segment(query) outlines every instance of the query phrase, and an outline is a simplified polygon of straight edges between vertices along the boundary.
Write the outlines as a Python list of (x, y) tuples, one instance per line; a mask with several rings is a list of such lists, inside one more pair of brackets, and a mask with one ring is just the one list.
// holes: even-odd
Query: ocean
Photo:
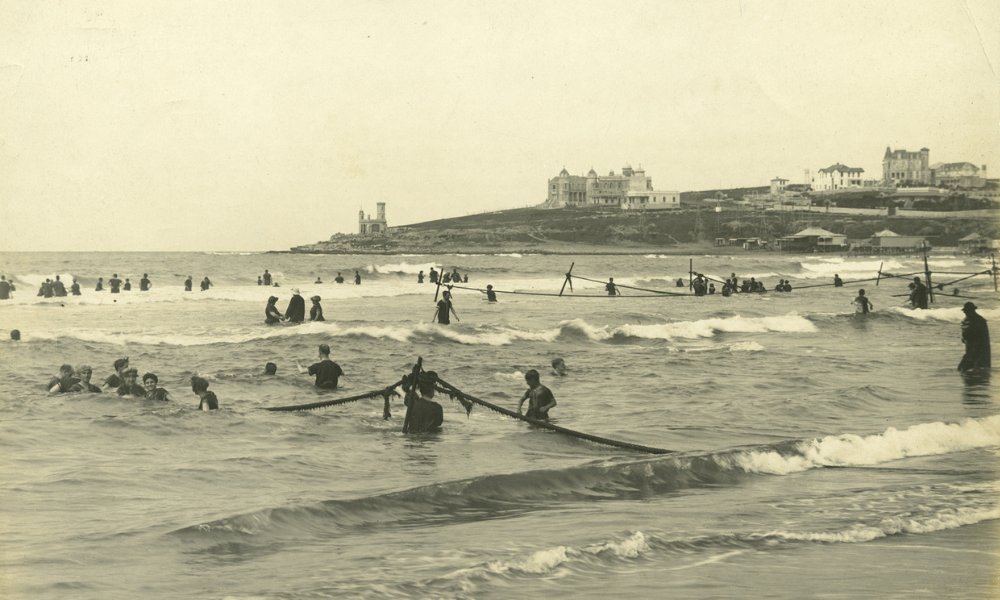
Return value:
[[(960, 376), (962, 302), (948, 286), (928, 311), (905, 307), (906, 279), (874, 276), (922, 272), (922, 258), (760, 254), (691, 257), (695, 270), (714, 278), (755, 276), (770, 288), (788, 278), (794, 292), (703, 297), (660, 295), (624, 288), (621, 297), (607, 298), (601, 284), (578, 278), (562, 298), (557, 295), (572, 261), (577, 277), (675, 292), (674, 279), (688, 279), (688, 257), (487, 255), (391, 256), (236, 253), (1, 253), (0, 272), (19, 284), (13, 300), (0, 301), (0, 407), (3, 423), (0, 501), (0, 594), (5, 598), (648, 598), (994, 598), (1000, 585), (1000, 425), (996, 379)], [(513, 409), (526, 388), (523, 373), (536, 368), (555, 395), (554, 423), (577, 431), (672, 451), (656, 456), (588, 442), (439, 397), (446, 416), (440, 433), (402, 435), (403, 404), (396, 398), (387, 422), (379, 398), (305, 412), (268, 412), (264, 408), (323, 401), (380, 389), (399, 380), (419, 358), (447, 382), (478, 398)], [(99, 383), (125, 355), (140, 374), (153, 371), (175, 400), (156, 404), (104, 394), (47, 395), (45, 385), (63, 363), (91, 365)], [(416, 273), (434, 266), (469, 274), (469, 287), (495, 286), (500, 302), (488, 304), (479, 290), (454, 289), (457, 323), (433, 324), (435, 287), (416, 283)], [(321, 298), (327, 322), (271, 327), (262, 324), (266, 298), (276, 294), (283, 311), (293, 287)], [(345, 371), (339, 391), (318, 391), (295, 366), (314, 362), (322, 342)], [(929, 260), (937, 283), (990, 268), (989, 259), (935, 253)], [(995, 327), (1000, 313), (992, 279), (983, 275), (957, 284)], [(81, 280), (82, 296), (45, 299), (34, 295), (42, 280), (55, 275)], [(148, 272), (152, 291), (94, 292), (94, 282), (117, 273), (137, 283)], [(189, 382), (193, 373), (208, 378), (221, 410), (201, 413)], [(856, 315), (851, 300), (863, 286), (875, 306), (872, 315)], [(276, 289), (255, 285), (266, 267), (280, 284)], [(560, 378), (548, 366), (562, 356), (569, 370)], [(836, 272), (848, 283), (843, 288), (806, 286), (829, 283)], [(278, 364), (277, 376), (262, 376), (265, 362)], [(215, 287), (200, 293), (197, 283), (207, 275)], [(195, 280), (195, 292), (182, 291), (187, 274)], [(338, 270), (349, 283), (334, 284)]]

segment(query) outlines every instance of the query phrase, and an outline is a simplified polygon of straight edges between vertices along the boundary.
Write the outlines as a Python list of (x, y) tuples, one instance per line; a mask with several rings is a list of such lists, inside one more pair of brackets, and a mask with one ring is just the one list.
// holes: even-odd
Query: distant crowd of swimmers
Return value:
[[(173, 398), (169, 391), (159, 386), (158, 376), (150, 371), (142, 376), (142, 385), (138, 384), (138, 370), (129, 367), (129, 358), (116, 359), (113, 364), (114, 372), (104, 380), (102, 388), (91, 382), (93, 372), (91, 366), (83, 365), (75, 368), (68, 364), (63, 364), (59, 369), (58, 374), (49, 381), (47, 387), (49, 394), (84, 393), (99, 393), (114, 389), (119, 397), (143, 399), (157, 401), (172, 401)], [(193, 376), (191, 380), (192, 391), (199, 397), (199, 410), (218, 410), (218, 400), (214, 393), (208, 390), (209, 385), (207, 380), (199, 376)]]
[[(443, 271), (441, 275), (433, 266), (430, 270), (428, 278), (430, 284), (435, 284), (439, 283), (439, 278), (441, 284), (456, 283), (468, 283), (469, 281), (467, 272), (464, 276), (460, 274), (457, 268), (453, 268), (452, 272)], [(420, 270), (417, 277), (417, 283), (425, 283), (425, 278), (424, 271)]]

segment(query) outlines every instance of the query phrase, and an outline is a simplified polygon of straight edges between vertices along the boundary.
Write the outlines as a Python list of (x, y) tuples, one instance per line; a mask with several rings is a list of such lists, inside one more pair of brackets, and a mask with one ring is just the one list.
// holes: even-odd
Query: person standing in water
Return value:
[(272, 276), (266, 268), (262, 276), (262, 281), (264, 286), (270, 287), (272, 284)]
[(126, 291), (131, 291), (132, 287), (131, 283), (129, 278), (126, 278), (123, 286), (123, 290)]
[(843, 287), (844, 283), (842, 280), (839, 276), (839, 274), (835, 274), (833, 282), (834, 287)]
[(454, 314), (456, 320), (460, 320), (452, 305), (451, 294), (447, 289), (442, 295), (442, 299), (438, 301), (436, 311), (433, 320), (436, 319), (439, 324), (450, 324), (450, 315)]
[(532, 369), (525, 373), (525, 380), (529, 387), (520, 400), (518, 407), (518, 413), (521, 414), (523, 405), (525, 400), (529, 400), (529, 408), (525, 416), (532, 419), (549, 421), (548, 411), (556, 405), (556, 401), (550, 389), (540, 383), (540, 376), (537, 370)]
[(301, 296), (298, 288), (293, 288), (292, 291), (293, 295), (290, 300), (286, 309), (284, 317), (288, 321), (294, 323), (300, 323), (304, 321), (305, 315), (305, 309), (304, 300)]
[(149, 291), (151, 287), (151, 282), (148, 277), (148, 273), (144, 273), (140, 281), (140, 291)]
[(359, 271), (355, 270), (355, 285), (361, 285), (361, 277)]
[(988, 325), (985, 319), (976, 312), (977, 307), (973, 302), (966, 302), (961, 310), (966, 314), (961, 326), (961, 338), (965, 345), (965, 353), (958, 366), (958, 371), (987, 370), (991, 368), (991, 352)]
[(486, 294), (488, 302), (493, 303), (497, 303), (497, 298), (496, 293), (493, 289), (492, 284), (488, 284), (486, 288)]
[(81, 296), (81, 289), (78, 282), (74, 277), (71, 287), (71, 294), (75, 296)]
[(95, 286), (95, 291), (103, 291), (103, 278), (101, 277), (100, 276)]
[(429, 273), (429, 282), (432, 284), (437, 284), (439, 276), (438, 272), (432, 266)]
[(339, 382), (339, 378), (345, 374), (341, 367), (330, 359), (330, 347), (326, 344), (320, 344), (318, 348), (318, 353), (320, 361), (305, 368), (296, 360), (296, 365), (300, 374), (307, 374), (315, 376), (315, 387), (322, 389), (337, 389)]
[(417, 281), (417, 283), (421, 283), (420, 284), (424, 283), (425, 276), (424, 275), (424, 271), (420, 270), (418, 274)]
[(404, 402), (407, 409), (404, 420), (402, 432), (407, 434), (414, 433), (426, 433), (438, 430), (443, 425), (443, 410), (440, 404), (433, 401), (435, 394), (435, 389), (434, 385), (437, 380), (437, 374), (433, 370), (416, 374), (410, 374), (403, 377), (403, 386), (405, 391)]
[(10, 282), (7, 281), (5, 276), (0, 276), (0, 300), (7, 300), (12, 298), (11, 291), (12, 291)]
[(312, 297), (311, 296), (312, 306), (310, 309), (310, 321), (325, 321), (323, 314), (323, 310), (320, 304), (321, 296), (316, 295)]
[(928, 309), (928, 291), (926, 287), (919, 277), (914, 277), (913, 284), (913, 288), (909, 297), (912, 308), (917, 309)]
[(110, 292), (114, 294), (120, 293), (120, 287), (122, 283), (118, 276), (116, 272), (108, 282), (110, 288)]
[(192, 391), (200, 398), (198, 409), (204, 411), (217, 410), (219, 407), (218, 400), (214, 392), (208, 391), (209, 384), (207, 380), (198, 376), (191, 377)]
[(605, 286), (608, 296), (620, 296), (621, 294), (617, 287), (614, 283), (613, 277), (609, 277), (608, 283)]
[(187, 276), (187, 277), (184, 282), (184, 291), (188, 292), (192, 291), (193, 285), (193, 280), (191, 275)]
[(335, 283), (339, 284), (343, 284), (345, 280), (344, 279), (341, 273), (342, 272), (338, 272), (336, 277), (335, 279)]
[(206, 274), (200, 285), (201, 289), (201, 291), (207, 291), (211, 286), (212, 288), (213, 284), (210, 280)]
[(873, 305), (870, 300), (866, 297), (866, 293), (864, 289), (859, 289), (858, 296), (852, 301), (855, 306), (856, 313), (861, 314), (868, 314), (873, 309)]

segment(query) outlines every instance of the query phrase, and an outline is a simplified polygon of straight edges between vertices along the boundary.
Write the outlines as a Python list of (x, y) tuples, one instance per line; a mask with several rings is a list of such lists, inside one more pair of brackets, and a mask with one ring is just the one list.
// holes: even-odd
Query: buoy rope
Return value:
[(435, 389), (440, 392), (462, 402), (468, 412), (471, 408), (468, 403), (479, 405), (506, 416), (529, 423), (536, 426), (600, 444), (654, 454), (668, 454), (674, 451), (658, 448), (623, 441), (610, 439), (573, 430), (553, 424), (547, 421), (530, 418), (517, 412), (491, 403), (463, 392), (444, 380), (437, 377)]
[(387, 402), (389, 397), (394, 396), (400, 396), (394, 389), (403, 383), (401, 380), (393, 384), (384, 388), (364, 393), (349, 397), (298, 405), (275, 407), (268, 407), (264, 410), (276, 412), (286, 412), (312, 410), (316, 409), (345, 404), (356, 401), (381, 397)]

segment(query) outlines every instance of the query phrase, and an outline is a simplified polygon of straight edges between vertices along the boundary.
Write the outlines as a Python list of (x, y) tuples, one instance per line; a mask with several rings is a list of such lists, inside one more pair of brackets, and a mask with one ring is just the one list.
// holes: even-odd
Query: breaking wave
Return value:
[[(901, 430), (890, 428), (880, 434), (864, 435), (846, 434), (703, 454), (663, 456), (626, 462), (603, 461), (575, 467), (484, 476), (417, 487), (397, 492), (346, 500), (331, 500), (312, 505), (274, 508), (188, 527), (173, 533), (184, 536), (220, 536), (254, 537), (265, 534), (294, 535), (315, 531), (391, 524), (410, 526), (444, 513), (472, 521), (493, 515), (530, 511), (562, 501), (592, 501), (640, 499), (686, 489), (731, 485), (753, 476), (780, 476), (827, 467), (865, 467), (917, 456), (942, 455), (1000, 446), (1000, 415), (953, 423), (934, 422), (915, 425)], [(792, 541), (865, 541), (904, 532), (923, 533), (1000, 517), (1000, 510), (992, 494), (978, 494), (987, 499), (985, 505), (941, 513), (927, 520), (889, 519), (873, 525), (836, 532), (766, 532), (758, 538), (779, 538)], [(640, 548), (642, 544), (629, 544), (628, 548)]]

